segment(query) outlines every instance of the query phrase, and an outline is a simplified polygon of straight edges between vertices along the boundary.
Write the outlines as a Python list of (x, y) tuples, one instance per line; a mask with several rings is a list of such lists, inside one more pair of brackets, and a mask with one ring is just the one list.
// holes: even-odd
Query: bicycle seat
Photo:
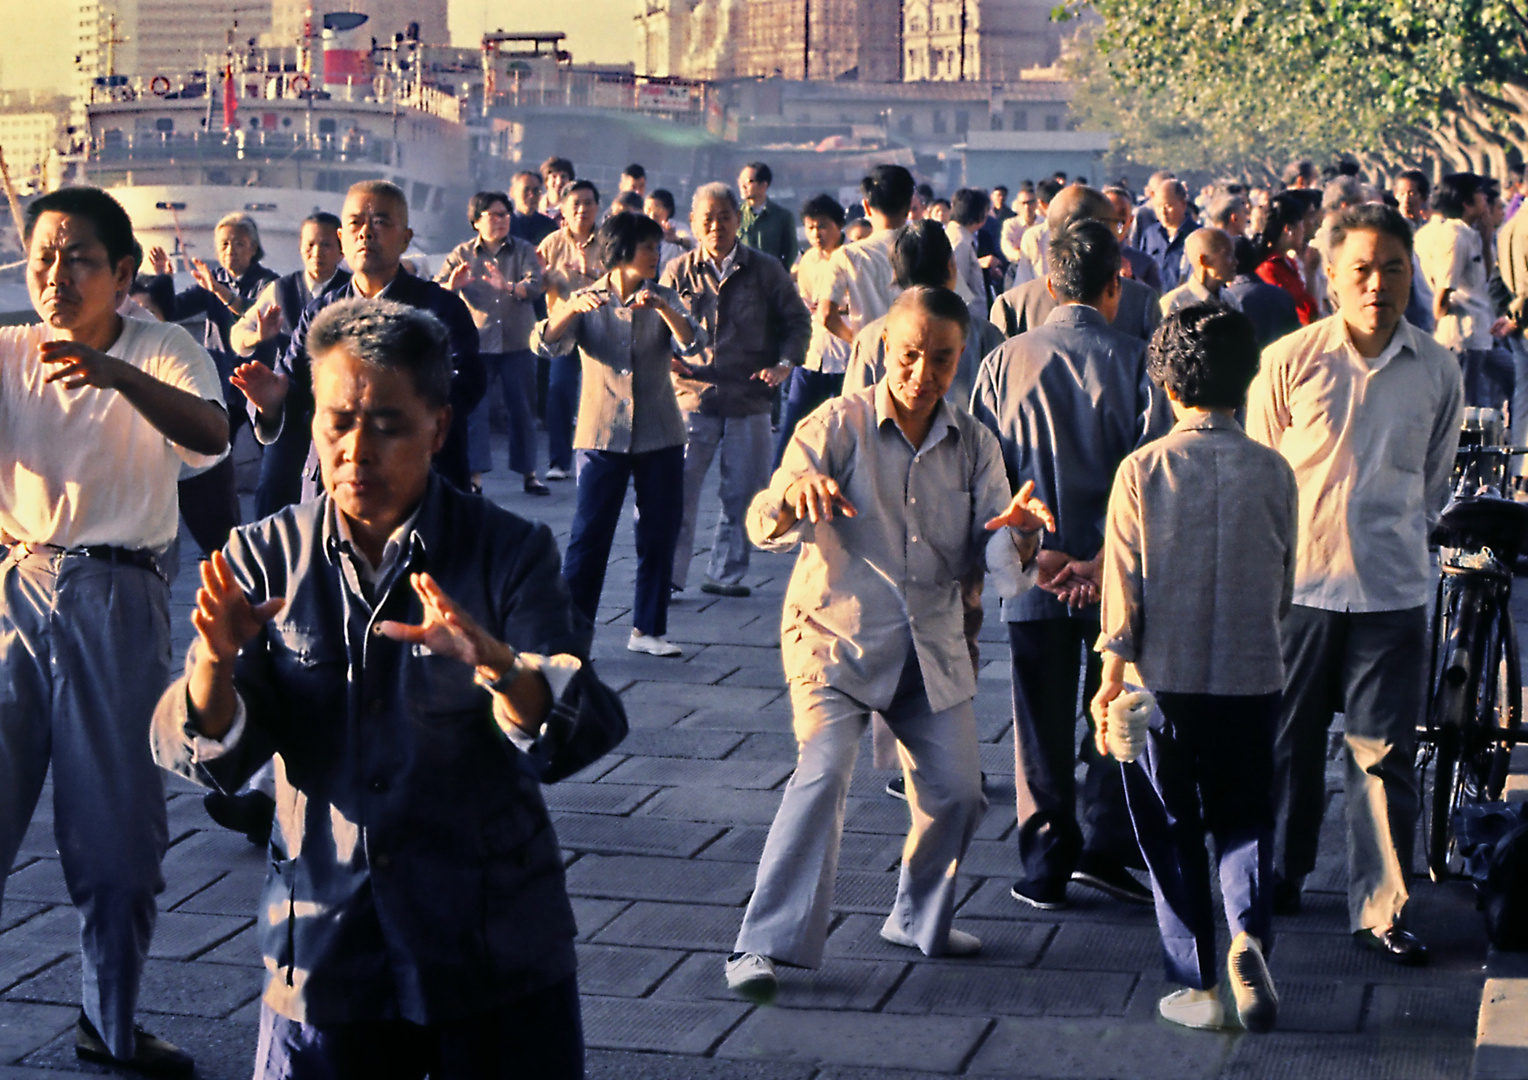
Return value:
[(1516, 553), (1528, 538), (1528, 504), (1494, 496), (1476, 496), (1455, 499), (1446, 506), (1432, 532), (1432, 542), (1445, 547), (1490, 547), (1501, 553)]

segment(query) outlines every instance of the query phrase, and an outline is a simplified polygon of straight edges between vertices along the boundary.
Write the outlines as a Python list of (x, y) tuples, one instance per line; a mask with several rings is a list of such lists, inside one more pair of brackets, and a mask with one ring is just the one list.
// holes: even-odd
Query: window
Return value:
[(174, 122), (172, 118), (157, 118), (154, 122), (155, 131), (161, 133), (171, 133), (174, 129)]
[(914, 123), (913, 116), (908, 113), (899, 117), (897, 125), (899, 133), (906, 135), (912, 135), (914, 130)]
[(318, 133), (321, 135), (335, 135), (337, 130), (336, 120), (332, 118), (323, 118), (318, 121)]
[(957, 134), (964, 135), (969, 131), (970, 125), (970, 114), (968, 110), (957, 110), (955, 114), (955, 130)]
[(1015, 110), (1012, 115), (1012, 130), (1017, 131), (1023, 131), (1028, 130), (1028, 114), (1026, 110)]
[(1003, 117), (999, 114), (993, 114), (990, 118), (990, 128), (994, 131), (1003, 131)]
[(1060, 131), (1060, 117), (1054, 114), (1050, 114), (1045, 117), (1045, 131)]
[(932, 115), (932, 125), (934, 134), (945, 134), (947, 130), (945, 115), (941, 110), (935, 110)]

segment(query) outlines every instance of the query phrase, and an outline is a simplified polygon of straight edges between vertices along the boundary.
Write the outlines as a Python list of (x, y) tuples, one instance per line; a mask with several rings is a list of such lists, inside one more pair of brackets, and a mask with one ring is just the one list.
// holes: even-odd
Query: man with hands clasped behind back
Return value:
[(363, 1076), (572, 1080), (584, 1075), (572, 923), (557, 841), (539, 788), (597, 758), (626, 732), (621, 702), (588, 667), (589, 624), (574, 612), (550, 531), (444, 483), (430, 468), (450, 424), (447, 332), (434, 317), (397, 303), (352, 299), (326, 307), (308, 330), (316, 412), (313, 428), (325, 487), (320, 497), (241, 530), (203, 569), (186, 674), (163, 694), (154, 721), (154, 754), (163, 766), (200, 783), (231, 789), (275, 754), (278, 814), (258, 933), (267, 971), (255, 1072), (261, 1080)]
[(782, 654), (792, 702), (799, 759), (766, 840), (754, 892), (725, 972), (729, 987), (752, 1000), (769, 1000), (776, 992), (775, 962), (810, 968), (820, 964), (828, 928), (848, 787), (858, 746), (872, 712), (880, 712), (897, 738), (911, 817), (895, 904), (880, 932), (885, 940), (932, 955), (967, 956), (980, 950), (979, 939), (951, 927), (958, 867), (985, 809), (973, 706), (976, 678), (963, 636), (960, 580), (983, 564), (1004, 597), (1029, 589), (1038, 533), (1053, 523), (1047, 506), (1031, 497), (1032, 484), (1011, 496), (997, 441), (968, 414), (943, 401), (961, 356), (970, 315), (961, 299), (947, 290), (918, 286), (904, 292), (891, 308), (887, 326), (887, 375), (873, 387), (828, 401), (800, 423), (771, 482), (749, 507), (749, 536), (767, 551), (803, 546), (788, 587), (782, 617)]

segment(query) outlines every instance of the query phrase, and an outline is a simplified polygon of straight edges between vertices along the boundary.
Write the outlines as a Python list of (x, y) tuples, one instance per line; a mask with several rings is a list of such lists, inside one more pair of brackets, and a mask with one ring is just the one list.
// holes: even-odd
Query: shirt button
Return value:
[(909, 541), (913, 543), (918, 543), (918, 537), (912, 536)]

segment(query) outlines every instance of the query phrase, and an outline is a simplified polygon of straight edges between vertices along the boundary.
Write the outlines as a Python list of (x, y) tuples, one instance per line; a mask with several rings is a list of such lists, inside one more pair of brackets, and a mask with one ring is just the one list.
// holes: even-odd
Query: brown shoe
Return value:
[(172, 1044), (145, 1031), (140, 1026), (134, 1029), (135, 1047), (133, 1056), (128, 1060), (113, 1056), (98, 1031), (82, 1011), (78, 1019), (76, 1029), (76, 1054), (80, 1059), (137, 1072), (143, 1075), (168, 1080), (186, 1080), (194, 1076), (194, 1063), (190, 1056)]

